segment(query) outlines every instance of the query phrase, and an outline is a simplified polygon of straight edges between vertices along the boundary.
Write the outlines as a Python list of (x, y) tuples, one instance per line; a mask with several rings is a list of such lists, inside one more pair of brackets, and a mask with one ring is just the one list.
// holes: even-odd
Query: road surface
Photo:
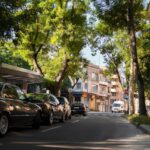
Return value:
[(121, 117), (121, 114), (113, 113), (115, 114), (109, 113), (90, 113), (86, 116), (73, 116), (71, 120), (69, 120), (64, 123), (56, 123), (51, 126), (44, 125), (43, 124), (39, 130), (34, 130), (30, 128), (21, 128), (11, 129), (6, 136), (0, 139), (0, 150), (63, 150), (61, 149), (68, 150), (150, 150), (150, 135), (145, 134), (134, 126), (129, 123), (125, 118)]

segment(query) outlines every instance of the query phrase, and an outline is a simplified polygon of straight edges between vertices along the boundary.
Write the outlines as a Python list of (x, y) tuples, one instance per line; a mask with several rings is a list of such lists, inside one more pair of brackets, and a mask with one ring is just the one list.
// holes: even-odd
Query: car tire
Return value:
[(38, 112), (34, 118), (33, 121), (32, 128), (35, 129), (39, 129), (40, 128), (40, 124), (41, 118), (40, 112)]
[(7, 133), (9, 124), (9, 120), (7, 115), (5, 114), (1, 114), (0, 117), (0, 135), (1, 137), (5, 135)]
[(83, 116), (87, 116), (86, 112), (85, 114), (84, 112)]
[(49, 113), (48, 120), (48, 124), (51, 125), (53, 124), (54, 119), (54, 115), (52, 111)]
[(65, 115), (64, 113), (61, 117), (60, 122), (65, 122)]
[(68, 118), (70, 120), (72, 117), (71, 113)]
[(69, 117), (67, 112), (66, 114), (65, 116), (65, 120), (68, 120)]

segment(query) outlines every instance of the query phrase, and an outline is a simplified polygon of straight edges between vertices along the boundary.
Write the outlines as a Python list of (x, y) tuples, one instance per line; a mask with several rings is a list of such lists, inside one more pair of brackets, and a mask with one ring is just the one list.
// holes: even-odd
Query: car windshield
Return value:
[(114, 102), (113, 107), (120, 107), (120, 104), (115, 103)]
[(60, 104), (64, 104), (64, 98), (60, 97), (57, 97), (60, 103)]
[(73, 104), (71, 105), (73, 106), (83, 106), (83, 103), (75, 103)]
[(48, 95), (44, 94), (28, 94), (28, 98), (31, 98), (31, 100), (38, 101), (43, 101), (47, 99), (48, 99)]

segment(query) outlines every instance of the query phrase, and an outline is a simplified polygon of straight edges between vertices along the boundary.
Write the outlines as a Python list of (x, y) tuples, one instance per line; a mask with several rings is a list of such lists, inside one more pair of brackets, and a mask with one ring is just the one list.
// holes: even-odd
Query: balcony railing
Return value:
[(101, 81), (100, 79), (99, 84), (106, 85), (110, 84), (109, 83), (105, 81)]
[(111, 84), (113, 85), (117, 85), (117, 82), (116, 81), (112, 81)]

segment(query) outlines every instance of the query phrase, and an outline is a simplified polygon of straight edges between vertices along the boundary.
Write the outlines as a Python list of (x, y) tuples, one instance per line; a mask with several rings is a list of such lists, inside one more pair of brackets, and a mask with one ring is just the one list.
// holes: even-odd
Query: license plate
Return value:
[(79, 109), (79, 107), (74, 107), (74, 109)]

